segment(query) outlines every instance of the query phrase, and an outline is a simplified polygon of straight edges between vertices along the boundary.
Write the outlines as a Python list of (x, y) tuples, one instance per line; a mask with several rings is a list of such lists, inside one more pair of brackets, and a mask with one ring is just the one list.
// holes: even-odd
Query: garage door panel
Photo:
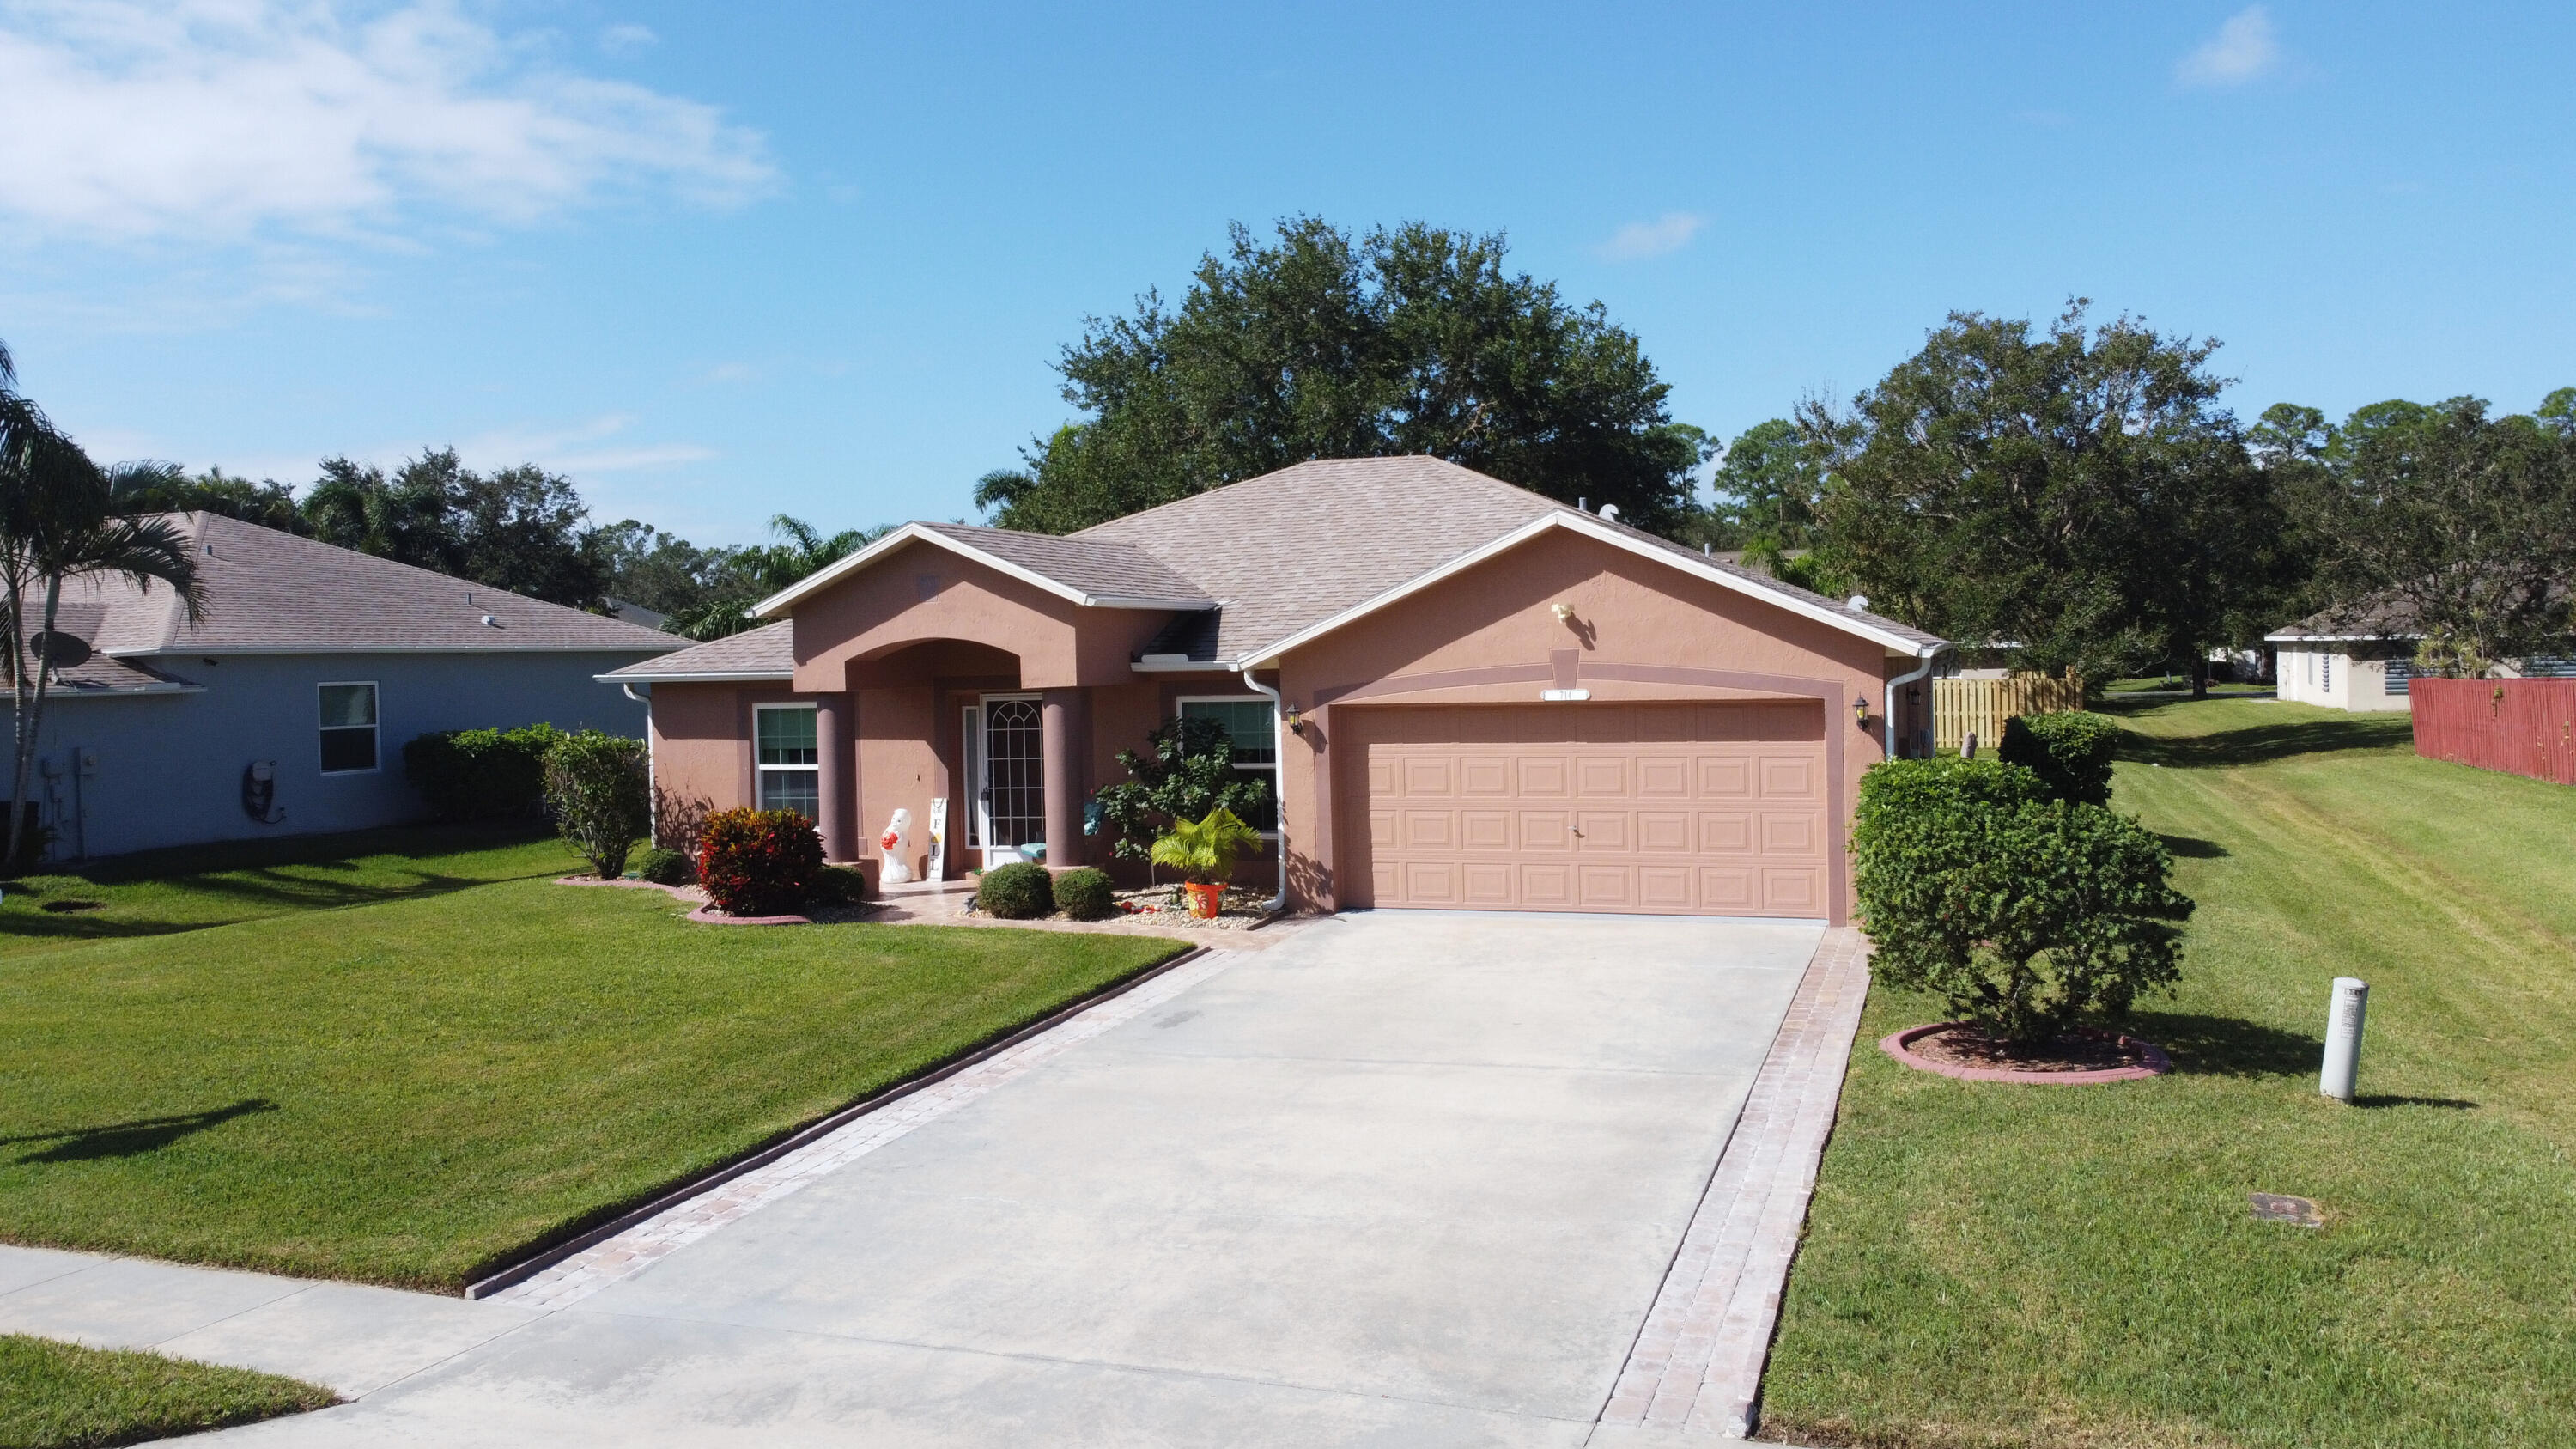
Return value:
[(1688, 855), (1694, 852), (1694, 835), (1692, 817), (1685, 811), (1641, 810), (1636, 815), (1638, 849), (1647, 854)]
[(1351, 790), (1345, 805), (1368, 822), (1349, 879), (1366, 882), (1369, 898), (1354, 905), (1810, 916), (1826, 914), (1832, 877), (1820, 706), (1721, 704), (1356, 709), (1335, 748)]

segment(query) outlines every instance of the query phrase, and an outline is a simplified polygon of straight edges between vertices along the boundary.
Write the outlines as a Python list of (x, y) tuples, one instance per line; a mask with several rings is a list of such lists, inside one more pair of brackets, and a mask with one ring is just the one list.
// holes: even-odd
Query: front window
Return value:
[(755, 707), (757, 806), (763, 810), (794, 809), (812, 820), (819, 815), (819, 747), (815, 706), (807, 705), (763, 705)]
[(1225, 727), (1232, 745), (1234, 768), (1240, 774), (1263, 781), (1267, 788), (1265, 804), (1245, 815), (1245, 821), (1266, 834), (1276, 833), (1280, 797), (1274, 707), (1268, 699), (1221, 698), (1217, 699), (1186, 699), (1180, 702), (1181, 716), (1213, 719)]
[(372, 682), (326, 683), (319, 686), (319, 732), (321, 771), (326, 774), (371, 772), (378, 768), (378, 714), (377, 685)]

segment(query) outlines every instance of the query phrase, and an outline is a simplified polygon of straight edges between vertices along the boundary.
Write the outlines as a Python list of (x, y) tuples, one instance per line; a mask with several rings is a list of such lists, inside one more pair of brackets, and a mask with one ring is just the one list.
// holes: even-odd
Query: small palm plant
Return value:
[(1218, 915), (1224, 888), (1240, 858), (1261, 848), (1262, 835), (1221, 805), (1197, 821), (1179, 820), (1151, 846), (1151, 861), (1180, 871), (1191, 899), (1191, 914), (1205, 919)]

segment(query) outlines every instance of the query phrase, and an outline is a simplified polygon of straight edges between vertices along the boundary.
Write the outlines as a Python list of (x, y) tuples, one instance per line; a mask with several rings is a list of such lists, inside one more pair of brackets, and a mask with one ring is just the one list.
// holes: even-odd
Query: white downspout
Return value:
[(646, 694), (638, 695), (631, 681), (621, 681), (621, 692), (630, 700), (643, 704), (646, 710), (648, 777), (648, 841), (654, 848), (660, 848), (659, 833), (658, 789), (655, 754), (652, 745), (652, 701), (648, 685)]
[[(1895, 729), (1896, 713), (1895, 705), (1898, 688), (1923, 680), (1929, 673), (1937, 656), (1945, 646), (1935, 646), (1921, 656), (1922, 664), (1918, 669), (1909, 674), (1887, 681), (1884, 710), (1885, 758), (1891, 760), (1897, 758)], [(1930, 713), (1927, 709), (1927, 725), (1931, 724)]]
[(1274, 915), (1286, 909), (1288, 893), (1288, 839), (1285, 826), (1287, 813), (1284, 795), (1287, 732), (1284, 722), (1284, 702), (1279, 689), (1259, 682), (1249, 667), (1241, 671), (1243, 681), (1249, 688), (1268, 697), (1274, 705), (1274, 757), (1277, 762), (1277, 779), (1279, 783), (1277, 850), (1279, 884), (1277, 892), (1267, 905), (1268, 911)]

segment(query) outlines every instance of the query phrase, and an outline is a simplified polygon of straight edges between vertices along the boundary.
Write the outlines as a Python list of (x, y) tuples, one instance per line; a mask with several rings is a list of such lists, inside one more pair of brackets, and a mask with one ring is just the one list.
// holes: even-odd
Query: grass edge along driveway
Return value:
[(0, 1444), (0, 1449), (97, 1449), (234, 1426), (327, 1406), (338, 1401), (328, 1389), (280, 1376), (133, 1351), (100, 1350), (21, 1335), (0, 1335)]
[[(1935, 1000), (1873, 990), (1765, 1381), (1762, 1437), (1801, 1443), (1883, 1446), (2535, 1446), (2576, 1444), (2576, 1086), (2566, 1068), (2576, 1009), (2576, 790), (2413, 757), (2404, 716), (2377, 720), (2268, 701), (2207, 701), (2115, 710), (2129, 731), (2113, 804), (2166, 835), (2178, 854), (2178, 884), (2198, 901), (2180, 994), (2147, 1001), (2136, 1029), (2172, 1049), (2179, 1071), (2160, 1080), (2080, 1089), (1965, 1083), (1900, 1069), (1872, 1047), (1885, 1032), (1940, 1017)], [(2360, 1107), (2335, 1105), (2315, 1093), (2329, 981), (2341, 973), (2373, 982)], [(2252, 1221), (2245, 1194), (2259, 1189), (2317, 1198), (2327, 1223), (2316, 1231)]]
[(905, 926), (712, 927), (688, 923), (661, 893), (570, 888), (544, 880), (510, 880), (347, 909), (313, 910), (179, 934), (103, 940), (0, 960), (0, 1239), (446, 1292), (866, 1096), (922, 1073), (1188, 949), (1159, 937)]

